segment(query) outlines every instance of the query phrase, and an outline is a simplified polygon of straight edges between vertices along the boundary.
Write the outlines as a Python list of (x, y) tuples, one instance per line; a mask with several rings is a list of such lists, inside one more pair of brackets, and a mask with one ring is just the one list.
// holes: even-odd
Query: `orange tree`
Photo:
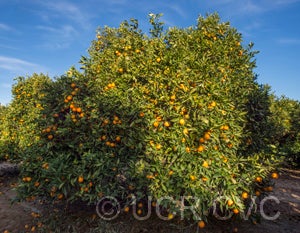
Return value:
[(0, 128), (1, 133), (0, 138), (0, 158), (8, 159), (17, 162), (22, 160), (23, 151), (39, 140), (37, 119), (41, 118), (41, 113), (43, 109), (41, 101), (44, 96), (43, 89), (46, 83), (50, 82), (50, 78), (42, 74), (34, 74), (28, 78), (20, 77), (16, 78), (16, 82), (12, 88), (12, 102), (6, 107), (1, 115), (1, 124)]
[(270, 110), (272, 114), (269, 117), (269, 122), (273, 123), (272, 132), (272, 139), (273, 143), (278, 145), (280, 153), (285, 157), (285, 161), (290, 164), (297, 166), (300, 166), (300, 131), (299, 133), (300, 125), (300, 105), (299, 101), (293, 100), (283, 96), (279, 98), (271, 94), (269, 98), (271, 103)]
[[(199, 18), (196, 26), (183, 29), (174, 27), (164, 32), (158, 15), (151, 15), (150, 22), (153, 26), (149, 35), (142, 33), (136, 20), (124, 21), (119, 28), (101, 27), (89, 50), (89, 57), (81, 57), (82, 73), (73, 68), (48, 86), (46, 97), (43, 104), (45, 117), (39, 120), (41, 140), (30, 148), (25, 154), (25, 161), (21, 171), (22, 181), (19, 186), (19, 194), (21, 198), (32, 196), (46, 196), (51, 199), (73, 201), (80, 199), (91, 202), (97, 201), (101, 196), (113, 196), (129, 204), (128, 198), (133, 195), (142, 200), (151, 195), (154, 201), (166, 196), (171, 196), (175, 202), (162, 202), (161, 205), (171, 212), (180, 212), (183, 206), (177, 205), (182, 195), (200, 198), (201, 202), (188, 201), (188, 206), (192, 206), (203, 219), (215, 200), (222, 196), (218, 204), (237, 213), (245, 208), (245, 201), (254, 191), (253, 186), (255, 182), (261, 182), (273, 168), (271, 156), (262, 148), (257, 146), (254, 152), (244, 155), (245, 142), (251, 133), (251, 127), (247, 116), (250, 100), (259, 88), (252, 70), (255, 66), (254, 55), (250, 45), (245, 48), (241, 45), (241, 35), (227, 23), (222, 23), (217, 15), (211, 15), (206, 18)], [(186, 211), (183, 216), (188, 217), (191, 213)]]

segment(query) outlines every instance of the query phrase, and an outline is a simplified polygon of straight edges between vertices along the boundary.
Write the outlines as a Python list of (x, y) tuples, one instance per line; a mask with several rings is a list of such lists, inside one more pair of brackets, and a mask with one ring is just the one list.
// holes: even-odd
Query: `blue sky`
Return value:
[(255, 42), (254, 50), (261, 51), (256, 57), (258, 67), (254, 70), (258, 75), (258, 82), (270, 84), (273, 90), (277, 96), (285, 95), (290, 98), (300, 100), (300, 29), (299, 25), (300, 19), (300, 0), (151, 0), (106, 0), (50, 0), (0, 0), (0, 103), (7, 104), (11, 99), (11, 86), (15, 77), (30, 75), (35, 72), (47, 74), (51, 77), (58, 76), (64, 73), (73, 65), (77, 66), (81, 55), (87, 55), (87, 50), (95, 36), (96, 28), (106, 26), (117, 27), (124, 20), (135, 18), (139, 20), (141, 28), (148, 32), (148, 13), (164, 13), (163, 19), (166, 28), (172, 26), (185, 27), (195, 25), (199, 15), (204, 16), (208, 13), (218, 12), (222, 21), (229, 21), (243, 36), (243, 43)]

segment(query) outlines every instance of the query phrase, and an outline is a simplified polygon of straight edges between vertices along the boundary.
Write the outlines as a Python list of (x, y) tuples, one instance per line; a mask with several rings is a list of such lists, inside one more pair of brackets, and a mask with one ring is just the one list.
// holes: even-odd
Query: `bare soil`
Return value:
[[(300, 233), (300, 170), (296, 170), (282, 169), (278, 180), (276, 180), (274, 189), (271, 195), (277, 199), (278, 199), (279, 203), (272, 201), (265, 203), (264, 213), (270, 217), (278, 213), (280, 213), (279, 217), (275, 220), (268, 220), (264, 218), (260, 218), (260, 221), (255, 222), (251, 221), (220, 221), (212, 222), (203, 229), (192, 228), (194, 230), (189, 229), (188, 231), (171, 229), (166, 231), (166, 229), (160, 229), (159, 225), (153, 226), (145, 226), (145, 223), (131, 222), (131, 226), (129, 232), (135, 233), (136, 232), (170, 232), (174, 233), (179, 232), (204, 232), (219, 233), (232, 232), (255, 233)], [(6, 230), (9, 232), (25, 232), (38, 231), (38, 228), (32, 229), (34, 220), (36, 225), (36, 219), (35, 214), (42, 212), (45, 207), (37, 202), (24, 202), (11, 204), (12, 200), (16, 197), (16, 193), (14, 189), (17, 184), (17, 176), (0, 176), (0, 233), (4, 232)], [(125, 232), (120, 230), (113, 232)], [(120, 221), (119, 225), (125, 224)], [(85, 232), (89, 232), (87, 228)]]

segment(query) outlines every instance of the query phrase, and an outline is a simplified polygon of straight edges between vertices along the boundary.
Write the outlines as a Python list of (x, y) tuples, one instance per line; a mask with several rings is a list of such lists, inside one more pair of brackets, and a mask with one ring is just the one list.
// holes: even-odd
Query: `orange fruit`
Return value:
[(64, 195), (62, 194), (58, 194), (57, 198), (60, 200), (63, 199)]
[(274, 179), (278, 179), (279, 177), (278, 173), (274, 172), (271, 174), (271, 177)]
[(122, 137), (118, 136), (115, 138), (116, 142), (120, 142), (121, 140), (121, 138)]
[(242, 198), (245, 199), (247, 199), (249, 196), (247, 192), (243, 192), (242, 194)]
[(190, 179), (193, 181), (197, 180), (196, 179), (196, 177), (194, 175), (190, 175)]
[(255, 181), (259, 183), (263, 182), (262, 181), (262, 177), (259, 176), (255, 178)]
[(156, 147), (157, 150), (159, 150), (163, 147), (162, 146), (161, 144), (157, 144)]
[(170, 127), (170, 123), (167, 121), (165, 122), (164, 123), (165, 128), (166, 127)]
[(170, 220), (174, 218), (174, 215), (171, 213), (169, 213), (168, 216), (168, 220)]
[(128, 213), (130, 209), (127, 205), (125, 208), (124, 206), (124, 212), (127, 213)]
[(138, 203), (138, 208), (142, 208), (143, 207), (143, 203), (139, 202), (141, 203)]
[(186, 127), (183, 131), (183, 132), (186, 136), (188, 133), (188, 129)]
[(199, 140), (200, 143), (204, 143), (205, 141), (205, 140), (202, 136)]
[(141, 215), (142, 214), (142, 210), (140, 209), (138, 209), (137, 212), (138, 215)]
[(234, 214), (238, 214), (239, 212), (240, 211), (236, 208), (234, 208), (233, 211)]
[(271, 186), (266, 187), (263, 189), (268, 192), (269, 192), (273, 191), (273, 187)]
[(71, 87), (74, 88), (76, 87), (76, 84), (75, 83), (71, 83)]
[(156, 61), (159, 63), (161, 60), (161, 58), (157, 58)]
[(202, 180), (204, 182), (205, 182), (209, 179), (207, 177), (203, 177)]
[(234, 203), (230, 198), (227, 202), (228, 207), (229, 206), (232, 206)]
[(83, 183), (84, 180), (83, 176), (79, 176), (78, 178), (78, 182), (81, 183)]
[(204, 139), (207, 140), (211, 139), (209, 138), (211, 137), (209, 132), (206, 132), (204, 135)]
[(72, 97), (74, 96), (71, 95), (67, 96), (66, 100), (67, 99), (69, 101), (70, 101), (74, 98)]
[(204, 151), (205, 147), (202, 145), (201, 145), (197, 148), (197, 152), (201, 152)]
[(176, 95), (175, 94), (171, 96), (170, 99), (171, 100), (175, 101), (174, 100), (176, 99)]
[(154, 201), (152, 201), (151, 205), (152, 207), (156, 207), (156, 202)]
[(255, 191), (255, 195), (258, 196), (262, 195), (261, 194), (260, 191)]
[(200, 228), (204, 228), (205, 226), (205, 222), (202, 220), (198, 222), (198, 227)]
[(53, 135), (49, 134), (51, 135), (48, 135), (48, 139), (51, 140), (53, 139)]
[(189, 147), (186, 147), (185, 149), (187, 153), (191, 153), (189, 152), (191, 151)]
[(209, 166), (210, 165), (206, 162), (208, 161), (204, 161), (202, 165), (203, 167), (208, 168)]
[(159, 122), (155, 121), (153, 124), (153, 125), (156, 129), (159, 125)]
[(79, 107), (75, 110), (79, 113), (83, 112), (81, 111), (83, 110)]
[(140, 112), (139, 116), (142, 117), (144, 117), (145, 114), (142, 112)]
[(34, 185), (36, 187), (37, 187), (41, 184), (39, 182), (35, 182)]
[(171, 176), (172, 174), (173, 176), (173, 172), (174, 173), (171, 169), (168, 174)]
[(185, 120), (184, 119), (180, 119), (179, 122), (180, 125), (184, 125), (185, 124)]

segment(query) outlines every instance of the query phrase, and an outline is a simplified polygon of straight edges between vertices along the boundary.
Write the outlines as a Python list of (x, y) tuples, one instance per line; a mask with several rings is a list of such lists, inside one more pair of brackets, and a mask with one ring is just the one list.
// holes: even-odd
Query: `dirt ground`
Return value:
[[(222, 226), (222, 223), (208, 225), (206, 228), (197, 230), (197, 232), (225, 233), (226, 232), (260, 233), (300, 233), (300, 170), (294, 170), (282, 169), (279, 179), (276, 182), (274, 190), (271, 195), (278, 199), (279, 203), (273, 201), (266, 202), (264, 211), (267, 216), (273, 216), (277, 213), (280, 213), (279, 217), (275, 220), (267, 220), (261, 217), (261, 222), (254, 224), (250, 221), (235, 222)], [(38, 214), (42, 209), (42, 205), (36, 203), (30, 202), (16, 203), (11, 206), (11, 201), (14, 199), (16, 194), (14, 188), (16, 185), (17, 178), (10, 176), (1, 176), (0, 181), (0, 233), (7, 231), (10, 232), (27, 232), (38, 231), (38, 229), (31, 229), (31, 224), (34, 218), (34, 215)]]

